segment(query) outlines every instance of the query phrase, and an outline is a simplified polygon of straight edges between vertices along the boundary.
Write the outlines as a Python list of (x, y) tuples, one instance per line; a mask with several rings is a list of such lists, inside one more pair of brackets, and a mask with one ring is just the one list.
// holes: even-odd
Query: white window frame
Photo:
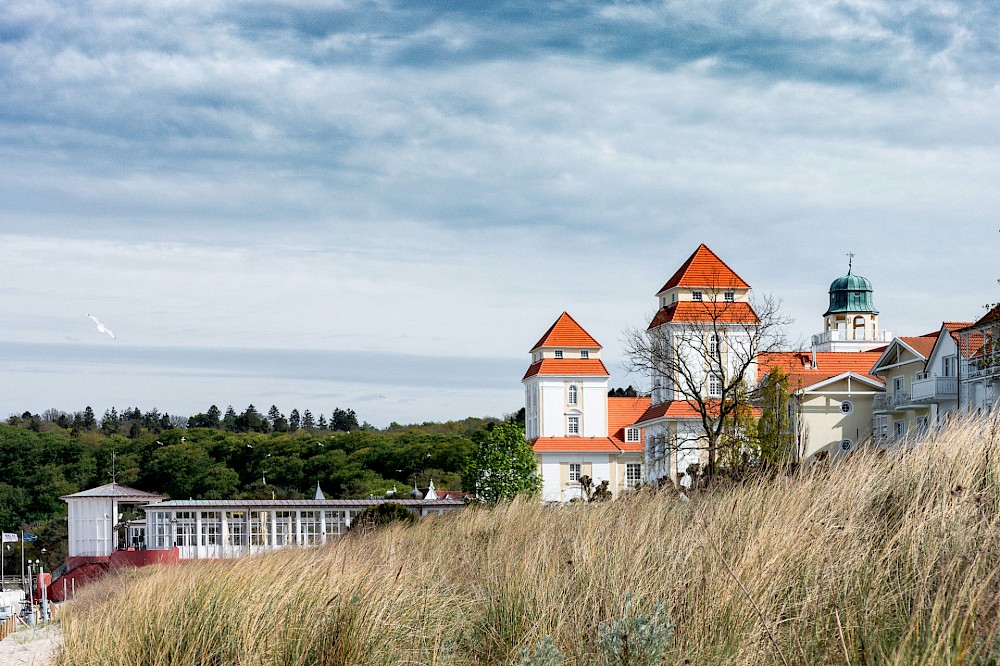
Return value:
[(642, 481), (642, 477), (641, 462), (627, 462), (625, 465), (625, 486), (631, 488), (635, 488), (641, 485)]
[(563, 350), (555, 350), (554, 353), (554, 358), (558, 359), (562, 359), (563, 357)]
[(629, 443), (636, 443), (641, 441), (641, 433), (640, 428), (632, 427), (627, 427), (625, 430), (625, 441)]
[(693, 290), (691, 294), (692, 298), (692, 301), (696, 301), (699, 302), (703, 301), (703, 292), (699, 290)]
[(709, 336), (709, 352), (713, 357), (719, 353), (719, 338), (718, 334), (713, 332)]
[(905, 420), (896, 420), (893, 422), (894, 428), (894, 436), (898, 438), (905, 436), (906, 432), (906, 425)]
[(567, 400), (568, 404), (573, 405), (577, 405), (579, 401), (579, 388), (574, 384), (570, 384), (567, 390)]
[(841, 414), (846, 415), (852, 413), (854, 408), (853, 404), (850, 400), (846, 400), (841, 403), (839, 408)]
[(735, 291), (724, 291), (724, 302), (731, 303), (735, 302)]
[(944, 377), (956, 377), (958, 364), (957, 361), (957, 355), (951, 355), (943, 357), (942, 361), (942, 372)]
[(708, 395), (711, 397), (721, 397), (722, 393), (723, 383), (721, 378), (714, 374), (710, 374), (708, 382)]
[(567, 435), (579, 435), (581, 428), (581, 419), (579, 415), (567, 415)]
[(581, 350), (580, 353), (580, 358), (583, 359), (589, 359), (589, 350)]
[(582, 475), (582, 463), (568, 463), (568, 480), (570, 483), (579, 482)]

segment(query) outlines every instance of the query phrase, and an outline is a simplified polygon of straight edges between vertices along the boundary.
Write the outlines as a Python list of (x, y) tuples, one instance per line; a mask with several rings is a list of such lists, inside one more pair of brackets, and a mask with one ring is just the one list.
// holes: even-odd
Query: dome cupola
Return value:
[(847, 275), (838, 278), (832, 282), (829, 291), (829, 307), (824, 316), (839, 313), (855, 313), (878, 314), (872, 303), (872, 284), (867, 278), (853, 274), (850, 263)]

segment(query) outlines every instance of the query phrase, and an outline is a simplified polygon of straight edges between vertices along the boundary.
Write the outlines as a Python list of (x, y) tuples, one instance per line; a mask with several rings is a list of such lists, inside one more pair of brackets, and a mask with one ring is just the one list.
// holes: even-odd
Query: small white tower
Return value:
[(118, 534), (116, 528), (120, 521), (120, 505), (137, 505), (142, 506), (164, 500), (163, 496), (157, 495), (114, 483), (110, 483), (59, 498), (68, 503), (68, 557), (87, 556), (107, 557), (120, 546), (127, 546), (118, 542)]
[(540, 437), (607, 437), (608, 425), (607, 400), (609, 374), (601, 359), (601, 345), (582, 328), (568, 313), (564, 312), (531, 350), (532, 362), (522, 381), (525, 387), (525, 410), (526, 438), (530, 441)]

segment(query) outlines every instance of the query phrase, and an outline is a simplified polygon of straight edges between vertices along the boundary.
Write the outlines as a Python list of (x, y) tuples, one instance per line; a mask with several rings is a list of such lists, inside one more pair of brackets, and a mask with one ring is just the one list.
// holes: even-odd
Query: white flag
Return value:
[(2, 538), (2, 543), (9, 543), (18, 541), (18, 535), (15, 533), (3, 533)]

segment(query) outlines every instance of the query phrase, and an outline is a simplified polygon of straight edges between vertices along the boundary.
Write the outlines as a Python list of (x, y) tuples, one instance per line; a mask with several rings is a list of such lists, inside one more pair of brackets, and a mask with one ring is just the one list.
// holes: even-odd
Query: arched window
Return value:
[(578, 389), (576, 385), (570, 385), (568, 389), (568, 403), (572, 405), (578, 404)]
[(857, 316), (854, 320), (854, 340), (862, 340), (866, 339), (866, 322), (865, 318), (861, 316)]

